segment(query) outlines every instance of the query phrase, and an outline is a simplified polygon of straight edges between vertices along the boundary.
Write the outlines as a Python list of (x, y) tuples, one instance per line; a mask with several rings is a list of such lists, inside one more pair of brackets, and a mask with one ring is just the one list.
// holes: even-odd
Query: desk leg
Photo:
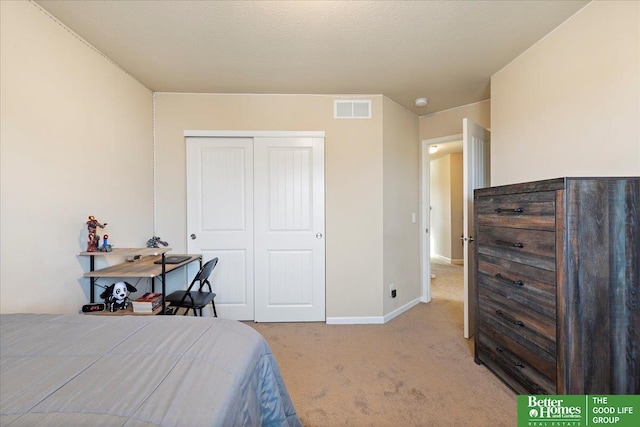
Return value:
[[(90, 302), (93, 303), (95, 302), (95, 289), (94, 289), (96, 282), (96, 278), (92, 277), (90, 279)], [(94, 257), (92, 254), (89, 258), (90, 258), (90, 271), (93, 272), (95, 268), (95, 264)]]
[(166, 269), (165, 254), (163, 251), (162, 256), (162, 307), (163, 307), (161, 312), (162, 314), (166, 314), (166, 303), (165, 299), (166, 291)]

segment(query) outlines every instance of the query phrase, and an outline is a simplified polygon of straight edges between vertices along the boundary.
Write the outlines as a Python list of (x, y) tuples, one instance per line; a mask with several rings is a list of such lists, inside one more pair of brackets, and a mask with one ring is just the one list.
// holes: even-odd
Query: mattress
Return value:
[(273, 355), (267, 343), (257, 331), (241, 323), (225, 319), (176, 316), (101, 316), (79, 315), (5, 314), (0, 316), (0, 425), (5, 426), (263, 426), (301, 426)]

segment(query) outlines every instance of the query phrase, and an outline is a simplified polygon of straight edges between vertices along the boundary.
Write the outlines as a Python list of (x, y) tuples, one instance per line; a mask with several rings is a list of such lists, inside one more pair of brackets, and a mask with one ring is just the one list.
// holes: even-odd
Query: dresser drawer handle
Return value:
[(515, 325), (519, 326), (524, 327), (524, 323), (522, 321), (516, 320), (507, 315), (503, 312), (500, 310), (496, 310), (496, 314), (506, 319), (511, 322)]
[[(519, 362), (513, 362), (515, 366), (520, 368), (523, 369), (525, 368), (525, 365)], [(504, 353), (505, 350), (504, 349), (500, 347), (496, 347), (496, 351), (500, 353)]]
[(504, 208), (497, 208), (496, 207), (495, 212), (499, 214), (504, 212), (511, 213), (523, 213), (525, 209), (517, 207), (519, 208), (510, 209)]
[(523, 248), (524, 246), (524, 244), (519, 242), (514, 243), (501, 240), (497, 240), (496, 239), (495, 244), (503, 246), (507, 246), (519, 248)]
[(519, 280), (517, 280), (513, 281), (509, 279), (504, 277), (499, 273), (497, 273), (496, 275), (495, 273), (495, 278), (505, 283), (510, 284), (517, 286), (522, 286), (524, 285), (523, 281)]

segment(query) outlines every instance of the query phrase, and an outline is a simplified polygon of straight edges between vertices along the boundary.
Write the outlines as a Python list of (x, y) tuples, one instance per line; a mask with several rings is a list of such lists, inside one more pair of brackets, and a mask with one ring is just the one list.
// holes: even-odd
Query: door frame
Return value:
[(267, 138), (306, 137), (318, 137), (325, 138), (325, 131), (259, 131), (217, 130), (184, 130), (183, 137), (226, 137), (230, 138), (237, 137), (250, 138), (263, 137)]
[(429, 146), (462, 140), (464, 134), (460, 133), (458, 134), (435, 138), (425, 139), (421, 141), (421, 181), (420, 204), (421, 213), (420, 218), (421, 224), (420, 228), (421, 254), (421, 285), (422, 283), (421, 301), (426, 303), (431, 301), (431, 283), (430, 260), (430, 237), (431, 233), (430, 226), (430, 173)]

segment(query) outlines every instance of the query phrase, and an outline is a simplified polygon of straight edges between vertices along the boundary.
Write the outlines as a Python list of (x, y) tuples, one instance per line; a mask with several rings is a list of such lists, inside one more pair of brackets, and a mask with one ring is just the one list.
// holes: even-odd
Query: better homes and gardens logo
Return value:
[(579, 396), (541, 396), (532, 395), (528, 396), (518, 396), (519, 410), (520, 408), (520, 398), (526, 398), (526, 406), (528, 422), (526, 426), (577, 426), (584, 421), (585, 412), (583, 407), (584, 403), (584, 399)]
[(635, 427), (640, 426), (640, 395), (551, 395), (547, 396), (541, 395), (519, 395), (518, 400), (518, 427), (575, 427), (598, 426)]

